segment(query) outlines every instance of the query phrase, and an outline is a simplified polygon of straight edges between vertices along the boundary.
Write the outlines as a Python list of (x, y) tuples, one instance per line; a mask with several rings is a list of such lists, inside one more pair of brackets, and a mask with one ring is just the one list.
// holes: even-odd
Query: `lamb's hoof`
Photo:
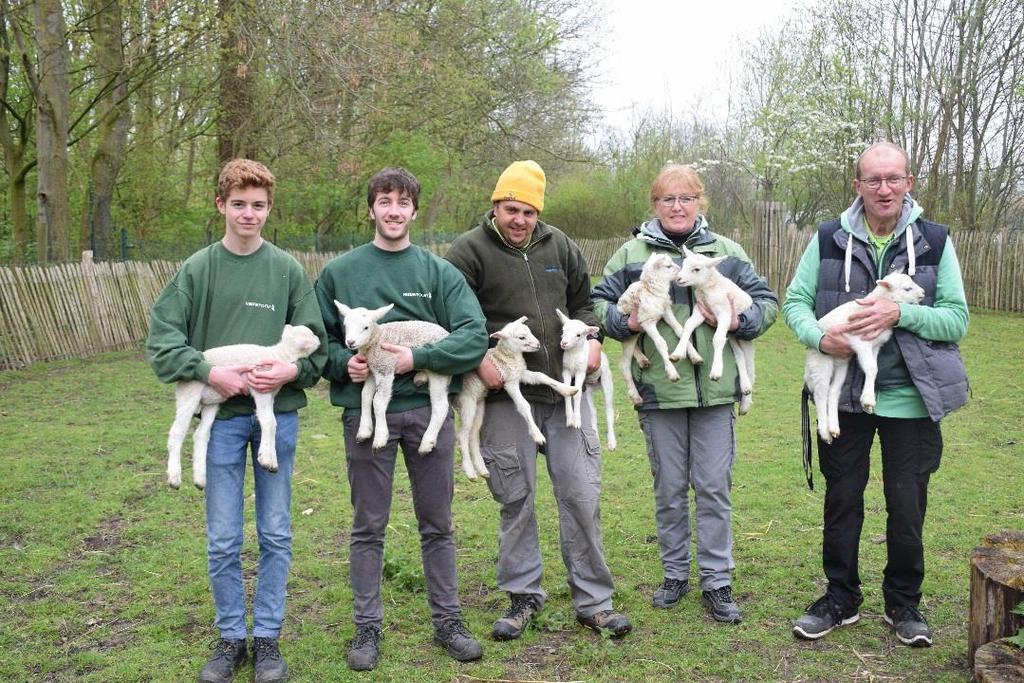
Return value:
[(874, 414), (875, 410), (875, 405), (872, 403), (868, 404), (862, 403), (862, 407), (865, 413), (870, 414)]
[(703, 357), (695, 353), (691, 355), (688, 354), (688, 359), (692, 365), (699, 365), (703, 364)]
[(422, 441), (417, 451), (422, 455), (430, 454), (429, 453), (434, 450), (436, 443), (432, 441), (428, 442), (426, 441)]
[(716, 374), (714, 373), (709, 373), (709, 379), (713, 381), (719, 381), (721, 377), (721, 373)]
[(364, 443), (371, 438), (372, 434), (365, 434), (357, 433), (355, 439), (357, 443)]
[(194, 482), (194, 485), (196, 489), (200, 491), (204, 491), (205, 489), (205, 482)]
[(674, 373), (675, 374), (668, 375), (668, 377), (669, 381), (674, 383), (679, 381), (680, 380), (680, 376), (679, 375)]
[(546, 442), (545, 436), (539, 434), (534, 436), (533, 435), (533, 439), (538, 446), (543, 446)]
[(168, 485), (172, 488), (176, 490), (180, 489), (181, 480), (180, 475), (177, 477), (168, 476)]
[(483, 470), (479, 472), (479, 475), (484, 478), (489, 479), (490, 475), (489, 471), (485, 468)]
[(743, 415), (747, 414), (750, 410), (752, 406), (752, 397), (748, 394), (746, 394), (741, 397), (738, 410), (739, 415)]
[(680, 359), (681, 361), (682, 356), (674, 353), (669, 355), (669, 359), (674, 363), (679, 361)]
[(643, 399), (639, 396), (632, 397), (631, 395), (631, 400), (634, 405), (637, 406), (641, 405), (643, 403)]

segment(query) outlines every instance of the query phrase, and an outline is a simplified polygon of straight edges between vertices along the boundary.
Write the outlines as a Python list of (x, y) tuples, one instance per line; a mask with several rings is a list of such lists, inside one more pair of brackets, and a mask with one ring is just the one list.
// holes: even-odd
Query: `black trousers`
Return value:
[(823, 566), (828, 582), (827, 592), (839, 606), (857, 608), (862, 601), (858, 568), (859, 543), (864, 519), (864, 493), (869, 476), (870, 450), (876, 431), (880, 439), (883, 485), (887, 516), (886, 534), (887, 564), (884, 570), (883, 591), (886, 608), (919, 605), (925, 568), (922, 537), (930, 475), (939, 468), (942, 450), (942, 439), (939, 424), (927, 418), (911, 419), (887, 418), (867, 414), (840, 412), (840, 435), (830, 446), (819, 439), (820, 469), (826, 480), (824, 507)]

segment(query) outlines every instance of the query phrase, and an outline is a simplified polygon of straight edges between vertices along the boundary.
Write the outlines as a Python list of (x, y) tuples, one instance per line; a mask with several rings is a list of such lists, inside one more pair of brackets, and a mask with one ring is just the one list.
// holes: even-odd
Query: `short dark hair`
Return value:
[(372, 208), (378, 194), (387, 194), (394, 191), (398, 191), (400, 195), (407, 195), (411, 200), (415, 210), (418, 210), (418, 199), (420, 191), (420, 184), (414, 175), (406, 169), (401, 167), (387, 167), (378, 172), (369, 180), (367, 198), (368, 207)]

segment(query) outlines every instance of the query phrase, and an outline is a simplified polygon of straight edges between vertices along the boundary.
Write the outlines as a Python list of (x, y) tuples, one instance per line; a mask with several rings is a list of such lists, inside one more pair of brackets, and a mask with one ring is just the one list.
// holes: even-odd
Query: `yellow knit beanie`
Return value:
[(492, 202), (507, 200), (519, 201), (533, 206), (538, 212), (543, 211), (546, 180), (544, 171), (534, 160), (514, 161), (500, 175), (491, 198)]

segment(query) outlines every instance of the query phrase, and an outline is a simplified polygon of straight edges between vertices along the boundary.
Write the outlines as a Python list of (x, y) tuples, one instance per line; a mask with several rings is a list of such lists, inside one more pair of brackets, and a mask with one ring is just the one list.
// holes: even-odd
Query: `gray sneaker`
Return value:
[(379, 643), (381, 639), (381, 631), (378, 627), (371, 625), (357, 626), (355, 636), (348, 652), (347, 661), (349, 668), (356, 671), (372, 670), (376, 667), (379, 657)]
[(211, 657), (204, 666), (198, 676), (198, 682), (203, 683), (229, 683), (233, 680), (236, 673), (246, 662), (248, 658), (246, 643), (245, 639), (225, 639), (221, 638), (218, 642)]
[(932, 635), (928, 623), (916, 607), (908, 606), (886, 608), (884, 616), (885, 622), (894, 628), (897, 638), (903, 643), (912, 647), (930, 647), (932, 643)]
[(493, 623), (492, 636), (495, 640), (511, 640), (520, 637), (539, 607), (536, 599), (532, 596), (524, 594), (510, 594), (511, 606), (504, 616)]
[(604, 610), (591, 615), (585, 616), (577, 614), (577, 621), (584, 626), (588, 627), (598, 632), (607, 632), (613, 637), (620, 637), (630, 632), (632, 628), (631, 624), (626, 616), (612, 610)]
[(435, 642), (445, 648), (452, 657), (461, 662), (473, 661), (482, 658), (482, 649), (479, 643), (469, 632), (461, 620), (453, 618), (443, 622), (436, 628), (434, 638)]
[(652, 597), (652, 605), (656, 608), (667, 609), (675, 606), (683, 596), (691, 590), (687, 579), (677, 579), (665, 578), (662, 584), (654, 593)]
[(839, 626), (844, 626), (852, 624), (858, 621), (860, 616), (856, 608), (841, 608), (827, 593), (810, 605), (802, 616), (795, 622), (792, 630), (796, 637), (807, 640), (816, 640), (823, 637)]
[(726, 585), (715, 589), (702, 591), (701, 603), (709, 614), (718, 622), (739, 623), (743, 620), (737, 604), (732, 596), (730, 585)]

